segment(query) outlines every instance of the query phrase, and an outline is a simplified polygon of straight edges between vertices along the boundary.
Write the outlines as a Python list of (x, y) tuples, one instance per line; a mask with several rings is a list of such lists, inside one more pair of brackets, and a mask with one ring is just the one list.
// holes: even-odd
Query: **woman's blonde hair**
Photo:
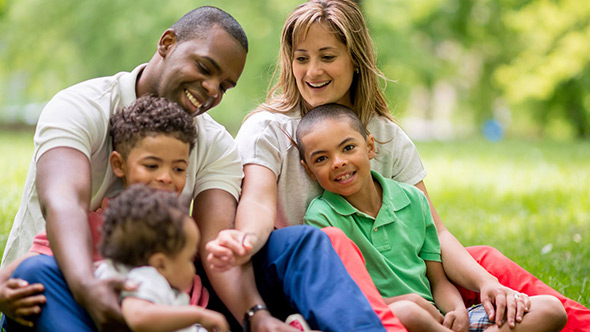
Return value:
[(354, 2), (347, 0), (310, 0), (296, 8), (288, 18), (283, 27), (279, 57), (272, 79), (279, 73), (278, 80), (273, 87), (269, 89), (266, 100), (257, 111), (264, 110), (274, 112), (287, 113), (299, 107), (302, 116), (312, 108), (305, 101), (298, 90), (292, 67), (294, 54), (293, 49), (297, 41), (306, 37), (312, 24), (318, 22), (335, 34), (338, 39), (347, 47), (355, 69), (355, 73), (350, 90), (353, 109), (366, 127), (373, 113), (392, 119), (383, 92), (379, 86), (378, 78), (382, 78), (386, 84), (386, 79), (382, 72), (377, 68), (372, 41), (362, 14), (359, 8)]

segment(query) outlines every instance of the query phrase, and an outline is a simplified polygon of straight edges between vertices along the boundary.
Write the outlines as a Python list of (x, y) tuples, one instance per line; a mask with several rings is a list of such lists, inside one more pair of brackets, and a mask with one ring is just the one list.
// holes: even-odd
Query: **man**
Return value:
[[(42, 289), (37, 283), (44, 284), (47, 303), (41, 308), (42, 299), (28, 305), (42, 309), (39, 320), (51, 327), (55, 319), (68, 321), (71, 331), (91, 331), (96, 329), (112, 331), (126, 328), (121, 315), (117, 291), (128, 286), (121, 279), (99, 280), (94, 277), (91, 261), (91, 239), (87, 221), (88, 211), (98, 208), (103, 198), (112, 196), (122, 188), (109, 166), (108, 157), (112, 149), (108, 133), (108, 123), (110, 115), (133, 102), (139, 96), (150, 94), (177, 102), (187, 111), (194, 115), (198, 133), (197, 144), (191, 156), (187, 178), (187, 184), (180, 197), (187, 205), (193, 200), (193, 217), (197, 221), (202, 237), (200, 251), (202, 260), (208, 255), (204, 244), (215, 238), (222, 229), (232, 228), (242, 176), (241, 162), (231, 135), (204, 112), (220, 103), (225, 91), (235, 86), (244, 66), (248, 47), (247, 38), (239, 23), (228, 14), (214, 7), (201, 7), (190, 12), (166, 30), (159, 40), (157, 50), (148, 64), (140, 65), (132, 71), (86, 81), (61, 91), (47, 105), (40, 116), (35, 137), (35, 150), (21, 204), (8, 240), (3, 261), (4, 265), (27, 250), (34, 235), (46, 226), (57, 266), (36, 266), (27, 279), (30, 285), (0, 284), (0, 302), (14, 302)], [(313, 315), (316, 305), (334, 314), (330, 317), (321, 313), (317, 318), (342, 327), (342, 321), (335, 318), (343, 314), (350, 325), (370, 326), (375, 330), (382, 330), (379, 320), (337, 259), (328, 239), (308, 230), (305, 236), (296, 228), (282, 235), (290, 241), (275, 236), (273, 256), (265, 261), (271, 263), (284, 257), (311, 257), (319, 242), (333, 251), (326, 254), (336, 274), (351, 286), (341, 294), (357, 306), (332, 298), (319, 303), (308, 301), (303, 306), (301, 298), (282, 301), (280, 305), (295, 303), (300, 311), (309, 309), (306, 319)], [(255, 283), (252, 268), (247, 265), (218, 273), (203, 263), (215, 292), (239, 321), (245, 314), (252, 330), (295, 331), (291, 327), (272, 317), (265, 307)], [(323, 279), (320, 285), (333, 280), (333, 276), (315, 276), (312, 264), (330, 267), (324, 259), (313, 259), (303, 272), (308, 278)], [(281, 275), (270, 275), (270, 281), (291, 278), (285, 269)], [(57, 306), (62, 313), (58, 315), (44, 315), (50, 306)], [(267, 287), (267, 293), (276, 293), (275, 288)], [(304, 289), (299, 293), (303, 299), (307, 297)], [(293, 289), (298, 290), (309, 283), (305, 283)], [(306, 247), (308, 251), (302, 252), (299, 247)], [(278, 255), (284, 251), (291, 255)]]

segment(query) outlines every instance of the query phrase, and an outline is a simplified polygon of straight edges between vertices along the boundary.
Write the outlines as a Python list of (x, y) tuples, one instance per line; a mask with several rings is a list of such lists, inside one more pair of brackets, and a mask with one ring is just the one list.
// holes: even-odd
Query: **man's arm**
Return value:
[[(209, 189), (199, 194), (196, 198), (193, 205), (193, 216), (199, 227), (201, 234), (201, 241), (199, 249), (202, 264), (216, 293), (238, 321), (242, 322), (245, 312), (257, 304), (265, 304), (258, 292), (251, 263), (235, 266), (226, 271), (220, 272), (213, 269), (207, 261), (208, 251), (205, 244), (215, 239), (222, 230), (233, 228), (237, 202), (233, 196), (227, 192), (219, 189)], [(253, 317), (251, 323), (252, 331), (269, 331), (274, 330), (295, 331), (290, 327), (275, 319), (266, 310), (259, 310)]]
[(455, 283), (465, 288), (473, 291), (480, 292), (481, 301), (485, 308), (490, 320), (495, 320), (497, 325), (501, 326), (504, 323), (502, 319), (506, 311), (507, 321), (511, 327), (515, 326), (515, 322), (520, 320), (516, 318), (517, 312), (524, 312), (526, 308), (530, 307), (530, 301), (527, 296), (524, 301), (516, 301), (514, 296), (517, 292), (500, 284), (497, 279), (485, 270), (482, 266), (477, 263), (464, 247), (450, 232), (445, 226), (440, 218), (433, 205), (427, 192), (424, 182), (420, 181), (416, 186), (424, 193), (429, 203), (433, 219), (436, 226), (441, 247), (442, 260), (444, 269), (448, 278)]
[(121, 280), (99, 280), (94, 277), (91, 255), (92, 247), (92, 241), (88, 224), (88, 213), (91, 195), (91, 185), (90, 164), (88, 158), (81, 152), (71, 148), (54, 148), (43, 154), (37, 162), (37, 169), (36, 180), (40, 206), (46, 222), (47, 234), (56, 260), (76, 301), (86, 309), (101, 330), (114, 330), (124, 325), (118, 301), (118, 297), (113, 288), (122, 287)]

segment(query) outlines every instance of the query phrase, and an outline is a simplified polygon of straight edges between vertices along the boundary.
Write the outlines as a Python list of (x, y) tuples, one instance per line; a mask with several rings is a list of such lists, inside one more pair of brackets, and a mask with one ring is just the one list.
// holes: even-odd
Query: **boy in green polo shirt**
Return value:
[[(366, 130), (354, 112), (346, 106), (329, 104), (314, 108), (303, 117), (297, 128), (296, 137), (302, 163), (310, 177), (318, 182), (325, 190), (323, 194), (312, 201), (305, 216), (305, 223), (319, 227), (335, 226), (340, 229), (358, 246), (366, 261), (366, 267), (377, 288), (394, 313), (409, 331), (553, 331), (552, 326), (564, 326), (558, 322), (550, 321), (563, 319), (565, 312), (559, 301), (551, 296), (531, 296), (531, 306), (521, 322), (512, 329), (506, 323), (499, 327), (489, 320), (482, 305), (478, 305), (467, 310), (458, 291), (446, 277), (441, 263), (440, 246), (437, 233), (425, 195), (416, 187), (384, 178), (378, 173), (371, 170), (370, 160), (376, 157), (375, 140)], [(563, 311), (564, 315), (552, 315), (548, 313)]]

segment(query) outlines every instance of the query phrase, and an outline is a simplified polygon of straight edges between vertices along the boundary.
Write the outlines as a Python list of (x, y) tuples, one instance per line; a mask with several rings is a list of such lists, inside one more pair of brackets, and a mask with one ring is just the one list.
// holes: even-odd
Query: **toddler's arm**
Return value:
[(427, 275), (430, 282), (435, 303), (445, 314), (443, 325), (455, 331), (467, 332), (469, 329), (469, 318), (461, 296), (456, 288), (447, 278), (441, 263), (434, 261), (425, 261), (427, 268)]
[(122, 304), (122, 310), (125, 321), (132, 330), (138, 332), (163, 331), (173, 331), (188, 327), (198, 323), (211, 332), (216, 328), (222, 331), (228, 331), (229, 326), (223, 315), (214, 311), (191, 305), (174, 306), (154, 303), (149, 301), (129, 296), (123, 299)]

